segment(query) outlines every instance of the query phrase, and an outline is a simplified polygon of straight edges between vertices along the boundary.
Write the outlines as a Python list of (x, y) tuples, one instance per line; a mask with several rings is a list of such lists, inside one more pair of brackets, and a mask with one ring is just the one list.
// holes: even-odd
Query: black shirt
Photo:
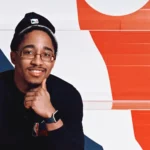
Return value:
[[(81, 97), (78, 91), (72, 85), (61, 79), (53, 75), (50, 75), (47, 80), (47, 89), (50, 94), (52, 104), (56, 110), (59, 110), (60, 115), (64, 125), (60, 128), (56, 130), (46, 132), (45, 124), (43, 122), (43, 118), (34, 113), (31, 109), (27, 110), (24, 106), (24, 94), (18, 90), (14, 82), (14, 72), (13, 70), (7, 71), (0, 74), (0, 143), (0, 149), (5, 149), (7, 148), (2, 144), (11, 144), (11, 148), (20, 149), (20, 150), (25, 149), (29, 149), (60, 150), (84, 150), (84, 137), (82, 125), (83, 110), (83, 106)], [(41, 134), (35, 138), (33, 127), (36, 122), (38, 122), (40, 127)], [(1, 147), (4, 146), (4, 148)]]

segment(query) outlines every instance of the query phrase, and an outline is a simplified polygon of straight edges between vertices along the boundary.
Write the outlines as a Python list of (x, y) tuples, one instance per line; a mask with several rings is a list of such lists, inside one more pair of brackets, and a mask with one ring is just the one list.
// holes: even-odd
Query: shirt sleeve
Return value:
[(62, 120), (64, 124), (62, 127), (56, 130), (48, 132), (48, 140), (49, 150), (51, 147), (55, 147), (55, 150), (84, 150), (84, 136), (82, 124), (83, 112), (83, 105), (81, 96), (79, 92), (75, 89), (73, 92), (69, 92), (67, 95), (67, 100), (65, 112), (64, 121)]

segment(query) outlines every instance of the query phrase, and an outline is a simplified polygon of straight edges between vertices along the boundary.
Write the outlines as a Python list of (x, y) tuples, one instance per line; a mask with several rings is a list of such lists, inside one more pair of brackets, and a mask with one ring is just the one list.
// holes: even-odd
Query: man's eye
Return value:
[(24, 53), (22, 54), (27, 55), (32, 55), (33, 53), (33, 51), (27, 50), (22, 52)]
[(49, 53), (44, 53), (44, 55), (43, 53), (44, 57), (51, 57), (51, 54)]

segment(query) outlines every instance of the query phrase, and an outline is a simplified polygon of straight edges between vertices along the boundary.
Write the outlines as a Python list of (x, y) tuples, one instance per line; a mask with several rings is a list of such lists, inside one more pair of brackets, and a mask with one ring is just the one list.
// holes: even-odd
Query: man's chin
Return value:
[(41, 84), (42, 83), (29, 83), (29, 88), (31, 89), (39, 87)]
[(28, 81), (28, 86), (31, 88), (36, 88), (40, 86), (42, 82), (43, 81)]

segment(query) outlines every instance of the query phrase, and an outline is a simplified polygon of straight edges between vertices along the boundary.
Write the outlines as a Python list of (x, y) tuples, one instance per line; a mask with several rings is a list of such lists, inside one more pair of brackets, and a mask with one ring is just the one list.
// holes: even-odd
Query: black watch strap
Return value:
[(45, 120), (45, 123), (55, 123), (60, 119), (60, 115), (58, 110), (56, 110), (52, 115), (50, 118), (43, 119)]

